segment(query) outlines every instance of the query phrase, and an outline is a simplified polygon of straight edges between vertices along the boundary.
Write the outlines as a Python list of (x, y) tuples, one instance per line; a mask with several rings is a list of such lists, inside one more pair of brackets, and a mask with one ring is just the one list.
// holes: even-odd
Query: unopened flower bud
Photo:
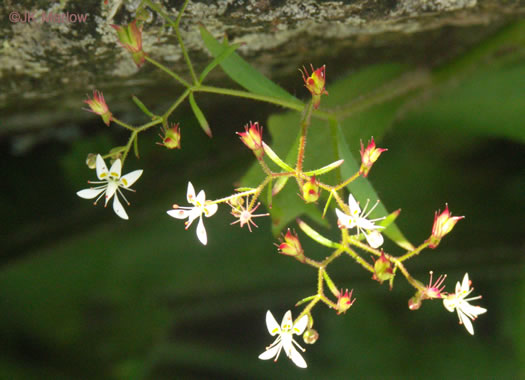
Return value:
[(342, 288), (338, 296), (337, 307), (336, 305), (337, 314), (346, 313), (347, 310), (352, 306), (356, 299), (351, 299), (352, 297), (353, 289), (349, 292), (347, 288), (344, 294)]
[(296, 232), (292, 233), (289, 228), (286, 233), (282, 239), (280, 239), (281, 243), (278, 247), (280, 253), (286, 255), (294, 257), (300, 261), (304, 261), (304, 253), (297, 235)]
[(156, 144), (161, 145), (169, 149), (181, 149), (181, 135), (179, 125), (178, 123), (169, 128), (164, 128), (164, 136), (160, 136), (162, 139), (162, 143), (158, 143)]
[(417, 292), (414, 296), (409, 299), (408, 304), (409, 309), (412, 310), (412, 311), (417, 310), (421, 307), (422, 301), (422, 296), (421, 292)]
[(310, 328), (306, 330), (303, 335), (303, 341), (307, 344), (313, 344), (318, 340), (319, 336), (319, 334), (317, 330)]
[(134, 20), (129, 24), (125, 26), (110, 25), (117, 31), (118, 38), (121, 45), (132, 54), (133, 60), (138, 67), (142, 66), (145, 60), (146, 55), (142, 49), (142, 28), (136, 27), (137, 20)]
[(302, 187), (302, 196), (305, 202), (307, 203), (311, 203), (315, 202), (319, 199), (320, 193), (320, 189), (315, 179), (315, 176), (312, 176), (309, 181), (305, 182)]
[(456, 223), (460, 220), (464, 218), (464, 216), (460, 216), (452, 217), (449, 211), (447, 203), (445, 209), (441, 214), (437, 215), (439, 211), (435, 213), (435, 217), (431, 237), (426, 241), (429, 242), (429, 248), (436, 248), (439, 244), (442, 238), (452, 230)]
[(393, 278), (394, 276), (392, 264), (386, 257), (382, 251), (380, 258), (375, 261), (374, 265), (374, 269), (375, 273), (374, 272), (373, 278), (379, 282), (382, 283)]
[(361, 141), (361, 150), (360, 152), (362, 161), (360, 169), (360, 173), (366, 178), (370, 170), (373, 165), (377, 160), (383, 151), (387, 151), (387, 149), (379, 148), (376, 147), (373, 137), (372, 138), (365, 150), (363, 143)]
[(236, 132), (239, 136), (241, 140), (247, 147), (253, 151), (257, 159), (261, 159), (264, 154), (264, 149), (262, 143), (262, 127), (259, 126), (258, 122), (252, 123), (251, 121), (250, 124), (245, 126), (245, 132)]
[(110, 122), (112, 119), (112, 115), (106, 103), (102, 93), (98, 91), (94, 90), (92, 99), (88, 99), (84, 101), (90, 107), (89, 111), (101, 116), (105, 125), (109, 126)]
[(299, 69), (301, 73), (306, 87), (312, 95), (312, 99), (314, 108), (317, 109), (319, 106), (321, 99), (321, 95), (325, 94), (328, 95), (328, 93), (325, 89), (325, 71), (326, 67), (324, 65), (316, 70), (315, 71), (312, 64), (311, 66), (312, 74), (308, 75), (307, 69), (303, 67), (302, 71)]
[(97, 154), (91, 153), (90, 152), (87, 156), (86, 161), (86, 165), (91, 169), (95, 169), (96, 167), (96, 162)]

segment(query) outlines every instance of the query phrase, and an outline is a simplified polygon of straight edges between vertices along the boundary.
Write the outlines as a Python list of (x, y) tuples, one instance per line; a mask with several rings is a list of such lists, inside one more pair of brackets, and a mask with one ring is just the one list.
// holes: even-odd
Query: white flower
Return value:
[(96, 160), (96, 171), (99, 181), (87, 181), (91, 184), (100, 184), (98, 186), (76, 192), (78, 196), (85, 199), (91, 199), (98, 197), (93, 204), (96, 204), (105, 193), (105, 205), (106, 207), (108, 202), (114, 195), (113, 206), (114, 211), (120, 218), (128, 220), (128, 216), (118, 198), (117, 193), (120, 194), (128, 205), (130, 204), (120, 189), (121, 188), (132, 191), (129, 186), (133, 185), (142, 174), (144, 170), (136, 170), (121, 177), (121, 170), (122, 166), (120, 158), (114, 162), (109, 171), (104, 161), (100, 155), (97, 155)]
[(349, 196), (349, 203), (350, 215), (348, 215), (336, 208), (336, 213), (338, 217), (338, 224), (340, 228), (344, 228), (351, 229), (357, 227), (357, 233), (363, 233), (369, 245), (373, 248), (377, 248), (383, 244), (384, 240), (378, 229), (381, 229), (385, 227), (375, 225), (373, 222), (384, 219), (384, 217), (370, 220), (366, 219), (375, 208), (377, 206), (378, 202), (366, 213), (366, 209), (370, 201), (368, 200), (362, 212), (358, 203), (351, 193)]
[(203, 245), (207, 245), (207, 236), (202, 217), (203, 213), (206, 217), (210, 217), (215, 214), (218, 208), (217, 204), (206, 204), (205, 193), (203, 189), (195, 197), (195, 191), (191, 182), (188, 182), (187, 195), (187, 201), (195, 207), (183, 207), (176, 205), (173, 206), (174, 210), (167, 211), (168, 214), (173, 217), (179, 219), (188, 219), (185, 224), (187, 230), (195, 219), (199, 218), (196, 232), (199, 240)]
[(300, 350), (305, 351), (293, 338), (293, 334), (301, 335), (304, 331), (308, 322), (308, 317), (306, 314), (293, 325), (291, 311), (287, 311), (284, 316), (280, 326), (278, 324), (270, 311), (267, 311), (266, 318), (266, 322), (269, 333), (273, 336), (278, 335), (275, 341), (270, 346), (266, 347), (266, 351), (259, 355), (259, 359), (267, 360), (275, 357), (274, 362), (278, 359), (281, 349), (284, 349), (285, 354), (300, 368), (306, 368), (307, 364), (301, 355), (294, 346), (294, 343)]
[(468, 332), (472, 335), (474, 335), (473, 326), (471, 320), (475, 320), (478, 315), (485, 313), (487, 309), (469, 304), (470, 301), (482, 298), (481, 296), (466, 298), (474, 289), (470, 288), (471, 282), (468, 277), (468, 273), (465, 273), (462, 283), (458, 281), (456, 285), (455, 294), (449, 294), (443, 301), (444, 306), (448, 311), (452, 312), (456, 309), (459, 319), (459, 323), (464, 325)]

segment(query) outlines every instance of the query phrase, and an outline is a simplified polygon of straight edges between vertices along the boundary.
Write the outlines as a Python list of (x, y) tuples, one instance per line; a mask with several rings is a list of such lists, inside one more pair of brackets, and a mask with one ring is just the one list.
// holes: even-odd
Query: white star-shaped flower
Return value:
[(218, 204), (207, 204), (204, 190), (201, 190), (196, 197), (194, 188), (190, 181), (188, 182), (187, 195), (187, 201), (195, 207), (183, 207), (176, 205), (173, 206), (174, 209), (166, 212), (173, 217), (179, 219), (188, 219), (185, 224), (187, 230), (195, 219), (199, 218), (196, 232), (199, 240), (203, 245), (207, 245), (207, 236), (202, 217), (203, 213), (206, 217), (210, 217), (215, 214), (218, 208)]
[(474, 335), (473, 326), (471, 320), (475, 320), (478, 315), (485, 313), (487, 309), (477, 306), (472, 305), (468, 302), (470, 301), (482, 298), (482, 296), (478, 296), (469, 298), (466, 297), (475, 289), (470, 288), (471, 282), (468, 277), (468, 273), (465, 273), (462, 283), (458, 281), (456, 285), (455, 294), (449, 294), (443, 301), (444, 306), (448, 311), (452, 312), (456, 309), (459, 319), (459, 323), (464, 325), (467, 331), (472, 335)]
[(378, 230), (385, 227), (375, 225), (374, 222), (384, 219), (384, 217), (375, 219), (366, 219), (375, 208), (377, 206), (378, 202), (366, 213), (366, 209), (370, 201), (368, 200), (362, 212), (358, 203), (355, 199), (352, 194), (350, 194), (348, 203), (350, 211), (350, 215), (348, 215), (336, 208), (336, 213), (338, 217), (338, 224), (340, 228), (346, 228), (348, 229), (357, 228), (357, 234), (363, 233), (369, 245), (373, 248), (378, 248), (383, 244), (384, 240), (382, 235)]
[(270, 346), (266, 347), (266, 351), (259, 355), (259, 359), (266, 360), (273, 358), (276, 362), (282, 349), (284, 349), (285, 354), (300, 368), (306, 368), (307, 364), (301, 355), (294, 346), (294, 343), (301, 351), (305, 351), (293, 338), (293, 334), (301, 335), (304, 331), (308, 322), (308, 317), (306, 314), (293, 324), (291, 311), (290, 310), (285, 313), (280, 326), (276, 321), (271, 312), (267, 310), (266, 318), (266, 322), (269, 333), (273, 336), (278, 335), (275, 341)]
[(121, 177), (122, 164), (120, 158), (114, 162), (109, 171), (102, 157), (97, 154), (96, 161), (96, 171), (99, 181), (87, 181), (91, 184), (98, 184), (98, 186), (76, 192), (78, 196), (85, 199), (91, 199), (98, 197), (93, 204), (96, 204), (105, 193), (105, 206), (107, 206), (109, 200), (113, 197), (113, 210), (120, 218), (128, 220), (128, 216), (124, 208), (118, 198), (117, 193), (120, 194), (127, 204), (130, 204), (120, 189), (121, 188), (132, 191), (129, 187), (134, 184), (142, 174), (144, 170), (136, 170)]

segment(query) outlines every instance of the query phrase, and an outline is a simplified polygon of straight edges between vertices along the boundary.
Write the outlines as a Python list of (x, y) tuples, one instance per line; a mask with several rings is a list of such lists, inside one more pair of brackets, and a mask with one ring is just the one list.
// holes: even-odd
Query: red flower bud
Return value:
[(319, 199), (320, 193), (320, 189), (315, 179), (315, 176), (312, 176), (309, 181), (305, 182), (302, 187), (302, 197), (306, 203), (311, 203), (315, 202)]
[(352, 306), (356, 299), (351, 299), (352, 297), (353, 289), (349, 292), (347, 288), (343, 294), (342, 288), (340, 292), (339, 291), (337, 306), (336, 305), (337, 314), (346, 313), (347, 310)]
[(280, 239), (280, 244), (278, 247), (279, 253), (290, 256), (294, 257), (300, 261), (304, 261), (304, 253), (297, 235), (296, 232), (292, 233), (289, 228), (286, 233), (282, 239)]
[(121, 45), (132, 54), (132, 57), (135, 63), (138, 67), (142, 66), (144, 62), (146, 54), (142, 51), (142, 28), (137, 27), (136, 23), (137, 21), (136, 19), (129, 24), (125, 26), (110, 25), (117, 31), (118, 38)]
[(362, 162), (360, 169), (360, 173), (366, 178), (371, 168), (377, 159), (378, 159), (382, 152), (387, 151), (387, 149), (380, 148), (376, 148), (376, 146), (373, 137), (365, 150), (363, 143), (361, 141), (361, 151), (360, 151)]
[(452, 217), (449, 211), (447, 203), (445, 209), (439, 216), (438, 213), (439, 211), (435, 213), (435, 217), (431, 236), (428, 241), (429, 243), (429, 248), (436, 248), (439, 244), (441, 239), (452, 230), (456, 223), (460, 220), (464, 218), (464, 216), (460, 216)]
[(313, 104), (315, 109), (317, 109), (320, 103), (321, 95), (325, 94), (328, 95), (328, 93), (325, 89), (325, 71), (326, 67), (324, 65), (316, 70), (315, 71), (312, 64), (311, 66), (312, 74), (308, 75), (307, 69), (303, 66), (303, 70), (299, 69), (301, 73), (306, 87), (312, 95)]
[(259, 126), (258, 122), (252, 123), (251, 120), (249, 126), (245, 124), (245, 132), (236, 132), (239, 136), (241, 140), (248, 148), (252, 150), (257, 158), (260, 159), (264, 156), (264, 149), (262, 143), (262, 127)]
[(88, 99), (83, 102), (89, 105), (90, 109), (88, 111), (92, 112), (101, 116), (105, 124), (109, 126), (110, 122), (112, 119), (112, 115), (108, 108), (102, 93), (98, 91), (94, 90), (93, 93), (93, 99)]

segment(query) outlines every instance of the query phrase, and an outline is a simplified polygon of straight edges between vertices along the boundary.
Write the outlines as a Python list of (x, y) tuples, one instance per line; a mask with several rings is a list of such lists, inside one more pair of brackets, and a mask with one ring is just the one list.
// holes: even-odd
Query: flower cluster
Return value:
[[(252, 227), (258, 227), (253, 219), (271, 214), (256, 212), (265, 198), (267, 208), (272, 210), (272, 200), (288, 183), (296, 184), (295, 195), (311, 207), (324, 203), (323, 217), (336, 218), (340, 236), (334, 241), (324, 236), (302, 220), (297, 219), (297, 224), (304, 234), (332, 252), (319, 261), (307, 255), (308, 245), (302, 245), (296, 232), (289, 229), (279, 237), (278, 252), (317, 270), (317, 292), (300, 300), (296, 306), (308, 303), (294, 322), (291, 311), (286, 311), (280, 325), (269, 310), (266, 314), (266, 324), (269, 332), (275, 339), (258, 358), (277, 360), (282, 350), (297, 367), (306, 368), (306, 363), (301, 353), (305, 351), (293, 337), (302, 334), (305, 344), (314, 344), (320, 335), (313, 327), (312, 309), (318, 304), (324, 304), (339, 315), (345, 314), (355, 303), (352, 290), (337, 286), (326, 269), (332, 262), (341, 257), (351, 258), (380, 283), (387, 281), (392, 289), (396, 276), (403, 276), (417, 292), (408, 302), (410, 310), (418, 310), (425, 300), (441, 299), (447, 311), (456, 311), (460, 321), (470, 334), (474, 334), (472, 322), (487, 309), (469, 304), (482, 296), (469, 297), (473, 290), (467, 273), (456, 285), (455, 293), (444, 292), (446, 275), (440, 275), (434, 283), (432, 271), (427, 286), (412, 277), (404, 263), (427, 248), (435, 249), (463, 216), (452, 216), (446, 203), (444, 212), (435, 212), (431, 235), (418, 246), (414, 246), (398, 231), (393, 231), (388, 226), (399, 216), (399, 210), (390, 214), (377, 201), (370, 207), (370, 200), (352, 182), (357, 179), (366, 180), (375, 164), (386, 149), (377, 147), (373, 136), (366, 147), (361, 141), (360, 147), (361, 165), (352, 175), (342, 180), (343, 170), (337, 173), (338, 183), (329, 185), (322, 176), (344, 165), (344, 160), (339, 159), (325, 166), (311, 170), (304, 170), (307, 133), (311, 118), (322, 113), (317, 111), (323, 95), (328, 95), (326, 88), (326, 69), (324, 65), (316, 69), (311, 65), (311, 75), (304, 66), (300, 73), (312, 99), (305, 105), (301, 118), (295, 165), (283, 159), (263, 140), (263, 128), (257, 121), (246, 124), (243, 132), (236, 132), (242, 143), (252, 151), (265, 176), (257, 186), (238, 188), (230, 195), (217, 199), (207, 199), (204, 189), (196, 192), (192, 183), (188, 181), (186, 195), (188, 206), (173, 205), (167, 214), (176, 219), (185, 220), (186, 231), (197, 219), (196, 234), (200, 243), (207, 246), (208, 238), (203, 216), (208, 218), (216, 214), (220, 203), (229, 205), (234, 220), (231, 224), (238, 224), (252, 232)], [(140, 127), (131, 126), (117, 119), (110, 111), (101, 92), (93, 91), (93, 98), (85, 100), (90, 111), (100, 116), (105, 124), (112, 122), (131, 131), (131, 136), (126, 145), (114, 148), (103, 156), (114, 160), (109, 171), (101, 154), (89, 154), (86, 162), (88, 167), (96, 169), (98, 181), (87, 181), (95, 186), (76, 192), (80, 198), (95, 199), (95, 204), (104, 196), (106, 205), (113, 197), (113, 210), (121, 219), (129, 219), (120, 199), (129, 205), (122, 190), (134, 191), (130, 187), (142, 176), (143, 170), (136, 170), (121, 176), (122, 167), (130, 150), (134, 148), (135, 156), (139, 158), (137, 134), (151, 127), (161, 125), (161, 140), (157, 144), (172, 150), (181, 148), (181, 135), (179, 124), (169, 124), (168, 117), (186, 97), (200, 125), (211, 138), (211, 130), (194, 97), (212, 64), (197, 78), (190, 64), (193, 85), (145, 54), (142, 45), (142, 30), (136, 20), (125, 26), (111, 25), (116, 30), (119, 42), (130, 53), (136, 65), (140, 67), (146, 60), (168, 73), (187, 89), (166, 113), (157, 115), (148, 110), (144, 104), (134, 96), (134, 102), (152, 120)], [(388, 253), (384, 245), (384, 235), (406, 251), (398, 257)], [(275, 222), (280, 218), (278, 210), (273, 216)], [(345, 204), (346, 188), (351, 190)], [(214, 91), (213, 87), (206, 87), (207, 91)], [(364, 203), (363, 209), (356, 197)]]

